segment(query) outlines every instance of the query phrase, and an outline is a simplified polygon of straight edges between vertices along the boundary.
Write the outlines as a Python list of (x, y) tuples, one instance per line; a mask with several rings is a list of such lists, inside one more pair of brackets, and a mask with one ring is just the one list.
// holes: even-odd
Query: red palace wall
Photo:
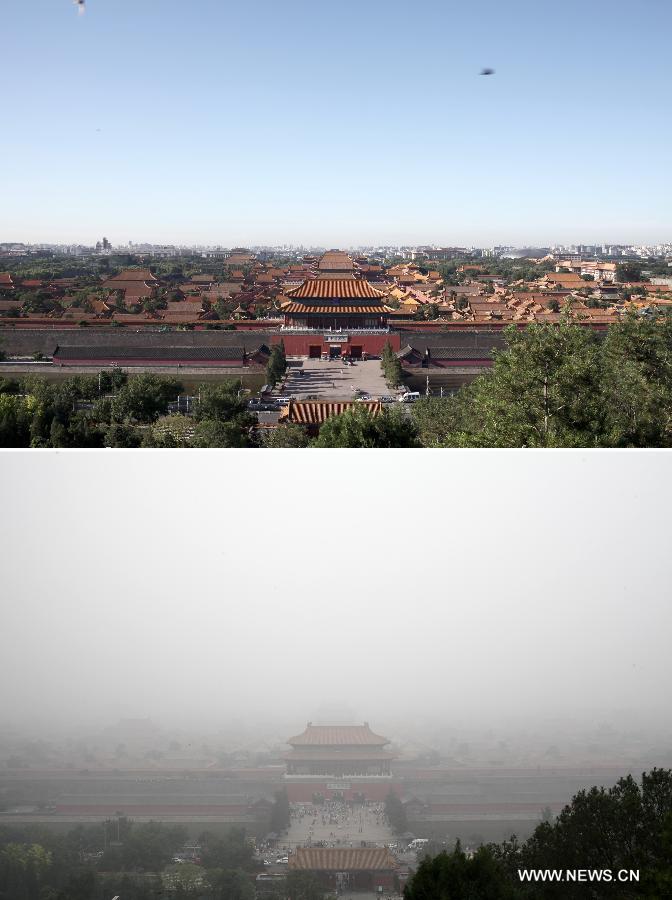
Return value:
[[(365, 800), (375, 802), (384, 802), (391, 788), (398, 796), (402, 793), (399, 783), (389, 781), (383, 782), (365, 782), (349, 781), (350, 788), (343, 790), (344, 799), (351, 802), (357, 793), (364, 794)], [(327, 799), (331, 799), (335, 793), (335, 789), (327, 787), (327, 784), (336, 783), (325, 780), (324, 782), (297, 782), (287, 781), (285, 785), (290, 802), (311, 802), (315, 793), (320, 793)]]
[[(343, 355), (349, 352), (349, 348), (353, 346), (359, 347), (370, 356), (379, 357), (382, 353), (385, 344), (389, 342), (393, 350), (397, 351), (401, 349), (401, 340), (400, 335), (393, 332), (381, 334), (347, 334), (347, 341), (338, 342), (341, 346)], [(313, 335), (301, 334), (277, 334), (272, 337), (272, 344), (276, 344), (283, 340), (285, 348), (286, 356), (309, 356), (310, 347), (320, 345), (322, 353), (329, 353), (329, 343), (321, 331)]]

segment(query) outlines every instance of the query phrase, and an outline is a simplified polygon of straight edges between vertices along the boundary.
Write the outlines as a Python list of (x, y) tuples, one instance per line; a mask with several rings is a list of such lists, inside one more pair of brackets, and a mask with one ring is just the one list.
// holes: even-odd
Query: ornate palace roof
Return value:
[(342, 314), (380, 314), (387, 311), (382, 304), (378, 306), (362, 305), (346, 305), (335, 303), (328, 305), (313, 305), (291, 302), (282, 306), (282, 313), (295, 314), (306, 313), (331, 314), (335, 313)]
[(289, 859), (289, 868), (319, 871), (392, 871), (397, 868), (397, 863), (395, 858), (387, 848), (342, 849), (332, 848), (305, 848), (299, 847)]
[[(387, 738), (373, 733), (367, 723), (355, 726), (344, 726), (314, 725), (310, 722), (302, 734), (289, 738), (288, 743), (295, 747), (300, 746), (315, 746), (319, 747), (334, 746), (350, 747), (364, 745), (381, 747), (390, 742)], [(351, 403), (344, 403), (343, 406), (347, 408)], [(295, 406), (306, 405), (310, 404), (293, 404)], [(377, 408), (380, 404), (376, 403)]]
[(384, 297), (383, 292), (379, 291), (372, 287), (368, 281), (352, 278), (331, 279), (320, 278), (311, 280), (307, 280), (299, 287), (286, 292), (286, 296), (296, 299), (316, 298), (325, 299), (346, 299), (355, 298), (376, 299)]
[(284, 759), (288, 761), (316, 762), (325, 761), (330, 762), (349, 761), (366, 762), (377, 762), (383, 760), (392, 760), (397, 757), (389, 752), (379, 749), (379, 745), (371, 746), (362, 745), (361, 749), (356, 750), (349, 747), (345, 750), (338, 747), (332, 747), (328, 749), (315, 749), (311, 747), (306, 749), (294, 749), (282, 755)]
[[(382, 404), (378, 401), (364, 401), (360, 402), (346, 401), (292, 401), (282, 409), (278, 422), (303, 425), (320, 425), (333, 416), (340, 415), (352, 406), (363, 407), (373, 416), (379, 415), (382, 410)], [(287, 743), (303, 746), (329, 746), (335, 744), (350, 746), (363, 744), (380, 745), (387, 743), (385, 737), (373, 741), (358, 738), (359, 731), (366, 730), (361, 726), (332, 727), (328, 726), (308, 726), (304, 734), (290, 739)], [(347, 731), (353, 737), (349, 740), (344, 739), (328, 740), (329, 735), (336, 736)], [(370, 732), (367, 733), (372, 737), (378, 738)]]
[(120, 273), (107, 279), (102, 286), (105, 287), (109, 285), (114, 287), (114, 283), (123, 282), (157, 282), (155, 276), (151, 273), (150, 269), (136, 269), (133, 268), (124, 270)]

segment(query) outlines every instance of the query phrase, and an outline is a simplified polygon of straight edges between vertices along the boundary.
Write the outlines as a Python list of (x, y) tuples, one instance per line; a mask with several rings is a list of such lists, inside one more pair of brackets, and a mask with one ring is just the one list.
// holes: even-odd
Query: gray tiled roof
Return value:
[(200, 361), (207, 360), (242, 360), (245, 354), (244, 347), (148, 347), (108, 345), (98, 346), (58, 346), (54, 354), (54, 360), (94, 360), (98, 359), (131, 360), (141, 359), (148, 360)]
[(459, 359), (490, 359), (492, 356), (492, 348), (471, 346), (462, 347), (442, 347), (430, 348), (430, 360)]

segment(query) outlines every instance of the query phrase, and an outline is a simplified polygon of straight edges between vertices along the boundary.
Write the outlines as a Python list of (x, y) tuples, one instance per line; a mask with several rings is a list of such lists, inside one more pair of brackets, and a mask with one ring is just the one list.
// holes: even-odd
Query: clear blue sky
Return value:
[[(134, 241), (237, 244), (294, 242), (310, 244), (413, 243), (470, 244), (672, 240), (672, 122), (670, 115), (672, 5), (666, 0), (621, 0), (410, 2), (367, 0), (309, 4), (298, 0), (226, 3), (219, 0), (87, 0), (87, 14), (80, 16), (70, 0), (5, 0), (2, 12), (3, 133), (0, 142), (0, 240), (93, 242), (104, 234), (115, 243)], [(491, 78), (478, 75), (484, 65), (497, 70)]]

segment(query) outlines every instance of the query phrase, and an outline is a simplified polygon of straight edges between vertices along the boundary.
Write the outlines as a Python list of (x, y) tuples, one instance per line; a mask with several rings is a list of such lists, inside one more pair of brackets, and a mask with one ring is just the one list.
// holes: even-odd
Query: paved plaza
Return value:
[(313, 846), (318, 842), (324, 842), (331, 847), (360, 847), (362, 841), (383, 845), (394, 842), (395, 838), (383, 814), (382, 805), (361, 806), (357, 805), (351, 807), (344, 804), (327, 803), (319, 806), (308, 804), (293, 808), (290, 828), (286, 837), (283, 836), (281, 843), (293, 848), (297, 846)]
[[(321, 400), (351, 400), (355, 398), (357, 389), (367, 393), (374, 399), (395, 394), (386, 385), (379, 360), (358, 360), (351, 366), (345, 366), (341, 360), (306, 359), (295, 365), (290, 365), (287, 379), (276, 392), (286, 396), (295, 396), (299, 401), (309, 396)], [(299, 375), (298, 371), (304, 371), (304, 376)]]

